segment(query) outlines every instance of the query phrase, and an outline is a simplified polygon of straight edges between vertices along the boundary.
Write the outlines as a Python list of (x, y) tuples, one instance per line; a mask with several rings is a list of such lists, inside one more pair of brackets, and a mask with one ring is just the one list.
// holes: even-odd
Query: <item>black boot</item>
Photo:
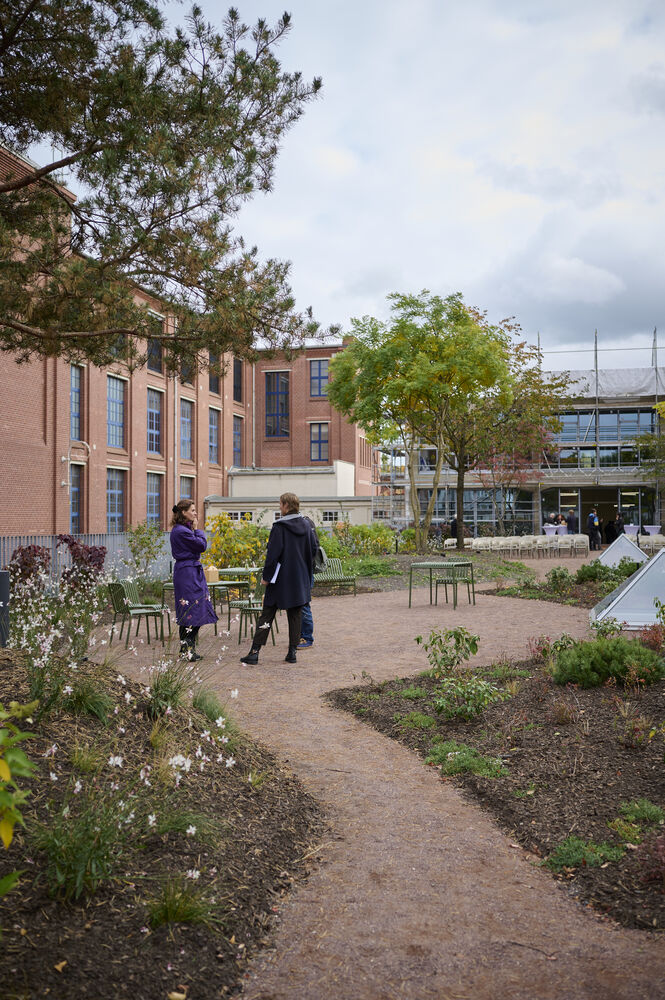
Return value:
[(296, 653), (296, 647), (292, 646), (289, 646), (288, 652), (285, 658), (285, 662), (292, 663), (297, 662)]
[(254, 665), (258, 664), (259, 648), (252, 646), (249, 653), (245, 656), (240, 658), (242, 659), (239, 661), (247, 665)]

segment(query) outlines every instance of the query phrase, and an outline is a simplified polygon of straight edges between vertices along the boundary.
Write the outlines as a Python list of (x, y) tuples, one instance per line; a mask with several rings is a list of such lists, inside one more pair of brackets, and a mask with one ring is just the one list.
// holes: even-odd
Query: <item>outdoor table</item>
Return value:
[(549, 536), (556, 534), (558, 526), (549, 524), (544, 524), (543, 529), (544, 533)]
[(623, 527), (625, 528), (625, 533), (630, 536), (637, 536), (639, 529), (639, 525), (627, 524)]
[(473, 583), (473, 564), (472, 560), (458, 559), (446, 559), (445, 562), (440, 560), (436, 561), (431, 561), (415, 562), (411, 564), (409, 575), (409, 607), (412, 607), (412, 588), (413, 574), (414, 570), (419, 571), (429, 571), (429, 576), (430, 604), (433, 604), (432, 593), (433, 580), (436, 570), (446, 566), (455, 565), (463, 565), (471, 567), (471, 575)]
[(657, 525), (644, 525), (647, 534), (651, 535), (660, 533), (660, 529), (661, 525), (659, 524)]
[(568, 535), (568, 529), (566, 523), (561, 525), (557, 525), (555, 531), (557, 535)]

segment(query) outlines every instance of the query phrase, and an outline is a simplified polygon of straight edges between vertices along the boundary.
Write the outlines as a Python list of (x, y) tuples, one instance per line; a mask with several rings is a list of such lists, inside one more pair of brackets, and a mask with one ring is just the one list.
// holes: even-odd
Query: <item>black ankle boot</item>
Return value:
[(252, 647), (247, 655), (241, 658), (240, 662), (241, 662), (247, 665), (254, 665), (258, 664), (258, 657), (259, 653), (258, 649)]
[(289, 646), (288, 652), (285, 658), (285, 662), (292, 663), (297, 662), (296, 653), (296, 647), (292, 646)]

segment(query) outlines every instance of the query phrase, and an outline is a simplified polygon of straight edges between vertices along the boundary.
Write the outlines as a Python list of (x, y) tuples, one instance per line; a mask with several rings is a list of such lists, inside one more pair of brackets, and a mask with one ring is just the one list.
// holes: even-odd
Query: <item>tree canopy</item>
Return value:
[[(35, 354), (107, 363), (118, 358), (119, 346), (131, 367), (145, 363), (145, 337), (161, 338), (167, 370), (200, 363), (202, 351), (251, 356), (257, 337), (266, 347), (288, 348), (319, 330), (309, 312), (297, 312), (288, 281), (289, 263), (265, 259), (230, 228), (243, 202), (258, 191), (270, 189), (280, 142), (321, 86), (319, 78), (305, 84), (300, 73), (283, 72), (274, 51), (291, 24), (287, 13), (272, 27), (261, 19), (251, 30), (232, 7), (217, 31), (194, 6), (184, 28), (168, 29), (156, 0), (0, 0), (0, 143), (22, 155), (38, 142), (65, 151), (46, 166), (35, 170), (20, 166), (0, 182), (0, 347), (25, 360)], [(137, 285), (164, 302), (173, 322), (161, 330), (133, 294)], [(75, 200), (63, 186), (64, 169), (83, 195)]]
[[(516, 448), (521, 452), (533, 446), (547, 424), (556, 422), (555, 411), (562, 404), (567, 375), (545, 377), (540, 370), (538, 352), (512, 340), (518, 328), (510, 320), (492, 326), (483, 314), (466, 306), (460, 293), (443, 298), (424, 291), (417, 295), (391, 294), (391, 318), (388, 324), (371, 317), (352, 321), (353, 335), (347, 347), (332, 361), (329, 397), (335, 407), (366, 430), (374, 444), (398, 439), (404, 447), (408, 468), (410, 508), (414, 513), (417, 549), (423, 549), (433, 514), (444, 462), (457, 473), (458, 544), (462, 545), (464, 484), (466, 472)], [(417, 485), (419, 449), (424, 442), (437, 448), (430, 499), (422, 519)]]

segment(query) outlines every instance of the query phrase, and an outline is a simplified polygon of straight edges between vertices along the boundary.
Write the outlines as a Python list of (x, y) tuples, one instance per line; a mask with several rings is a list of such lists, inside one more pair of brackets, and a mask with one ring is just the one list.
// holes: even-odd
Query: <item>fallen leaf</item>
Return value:
[(55, 970), (61, 973), (66, 965), (67, 965), (67, 960), (64, 960), (54, 965)]
[(173, 991), (168, 994), (168, 1000), (186, 1000), (186, 994), (175, 991)]

